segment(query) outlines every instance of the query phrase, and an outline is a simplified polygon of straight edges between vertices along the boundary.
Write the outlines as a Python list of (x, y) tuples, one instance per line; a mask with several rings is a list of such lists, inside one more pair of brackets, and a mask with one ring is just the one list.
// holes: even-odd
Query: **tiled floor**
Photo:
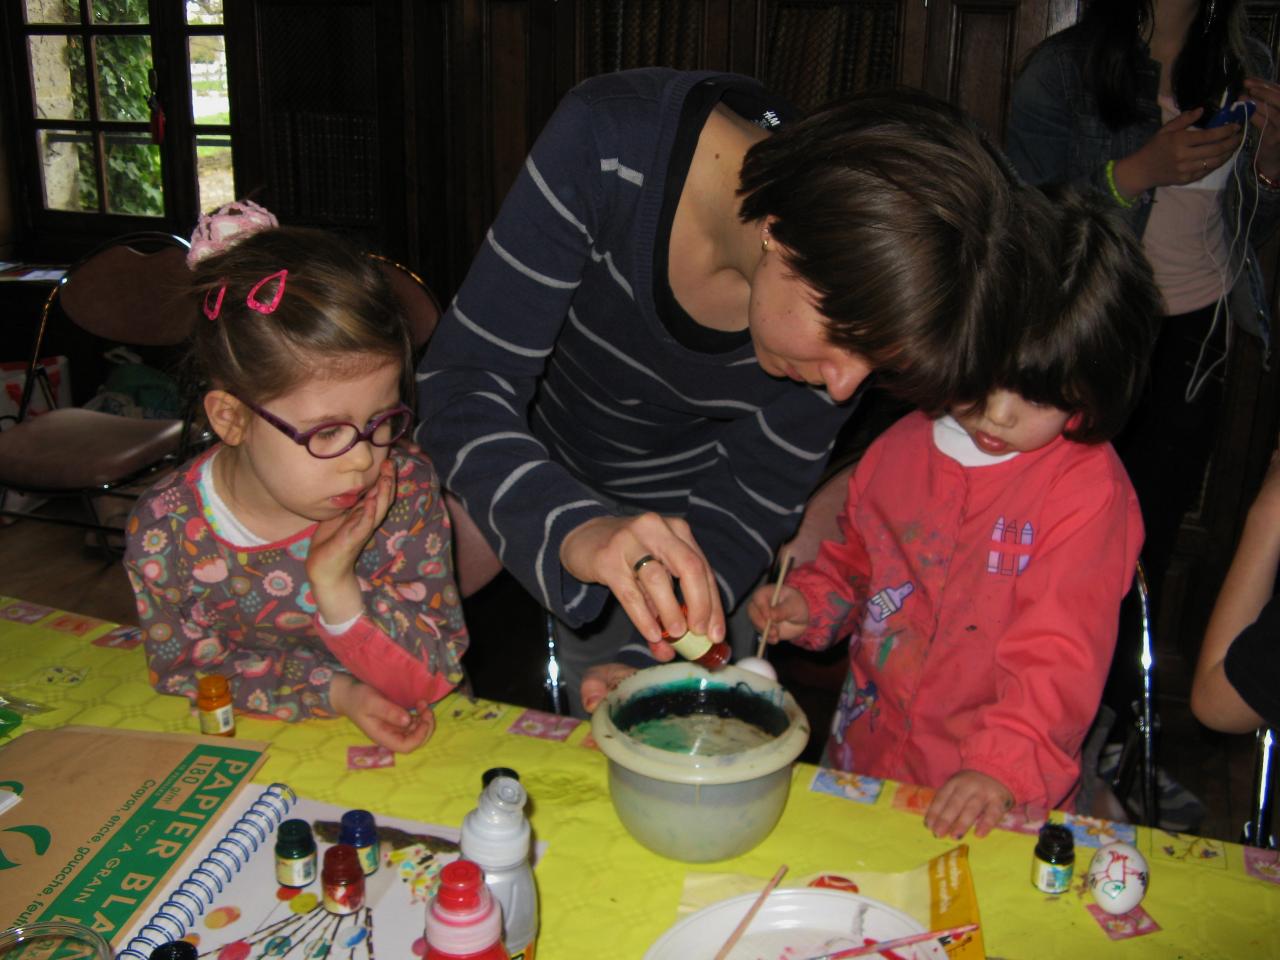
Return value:
[[(1176, 644), (1158, 637), (1159, 762), (1171, 777), (1194, 793), (1207, 808), (1198, 833), (1235, 841), (1249, 813), (1253, 760), (1253, 737), (1218, 735), (1205, 730), (1191, 716), (1186, 704), (1191, 666), (1176, 652)], [(0, 593), (121, 622), (130, 622), (135, 614), (131, 593), (119, 561), (104, 559), (100, 552), (86, 549), (82, 530), (25, 521), (0, 529)], [(545, 623), (542, 612), (514, 581), (504, 575), (465, 602), (473, 645), (465, 659), (478, 695), (541, 708), (548, 706), (540, 678), (545, 651)], [(815, 729), (824, 730), (845, 668), (839, 651), (820, 657), (779, 647), (774, 655), (783, 680), (809, 714)]]

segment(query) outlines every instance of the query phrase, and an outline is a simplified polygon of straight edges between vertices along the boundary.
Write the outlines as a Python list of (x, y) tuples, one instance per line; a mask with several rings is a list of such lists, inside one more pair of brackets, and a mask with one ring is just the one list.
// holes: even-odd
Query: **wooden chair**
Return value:
[[(103, 524), (96, 509), (96, 498), (109, 493), (134, 497), (137, 493), (122, 489), (182, 461), (191, 433), (192, 402), (181, 418), (142, 419), (73, 407), (55, 408), (53, 393), (40, 360), (60, 333), (67, 343), (90, 344), (99, 357), (113, 343), (166, 354), (186, 339), (198, 311), (185, 297), (187, 241), (165, 233), (144, 232), (127, 235), (102, 246), (71, 267), (46, 300), (26, 371), (16, 422), (0, 434), (0, 488), (43, 497), (76, 497), (86, 506), (89, 519), (49, 516), (33, 511), (0, 508), (0, 514), (86, 528), (104, 534), (122, 532), (120, 527)], [(32, 416), (31, 400), (40, 388), (51, 409)], [(89, 372), (72, 361), (72, 383)]]
[(443, 312), (439, 301), (421, 276), (402, 263), (375, 253), (365, 253), (366, 257), (377, 263), (390, 285), (393, 293), (401, 305), (411, 329), (415, 352), (415, 363), (420, 357), (436, 327)]

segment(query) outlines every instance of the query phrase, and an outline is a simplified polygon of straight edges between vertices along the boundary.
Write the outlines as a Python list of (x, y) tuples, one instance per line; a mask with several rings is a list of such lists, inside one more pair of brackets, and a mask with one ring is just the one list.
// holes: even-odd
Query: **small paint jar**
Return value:
[(379, 849), (376, 825), (373, 815), (365, 810), (358, 809), (345, 812), (341, 819), (339, 838), (339, 843), (352, 846), (356, 851), (364, 876), (372, 875), (377, 871), (379, 864)]
[(325, 850), (321, 875), (323, 905), (328, 912), (340, 915), (353, 914), (363, 906), (365, 894), (365, 881), (358, 855), (354, 847), (339, 843)]
[(1034, 851), (1031, 875), (1032, 885), (1045, 894), (1061, 894), (1068, 891), (1072, 880), (1075, 855), (1073, 835), (1068, 828), (1059, 824), (1046, 824), (1040, 828), (1038, 840)]
[(283, 821), (277, 831), (277, 838), (274, 851), (277, 883), (287, 887), (303, 887), (311, 883), (316, 877), (316, 846), (310, 825), (303, 819), (291, 819)]
[(488, 769), (481, 774), (482, 789), (488, 786), (491, 781), (497, 777), (504, 776), (517, 781), (520, 779), (518, 773), (513, 769), (505, 767), (494, 767)]
[(198, 960), (199, 953), (195, 945), (185, 940), (175, 940), (163, 944), (151, 951), (149, 955), (149, 960)]
[(229, 685), (226, 677), (219, 675), (209, 675), (199, 678), (197, 690), (197, 703), (201, 733), (208, 735), (232, 737), (235, 732), (235, 722)]

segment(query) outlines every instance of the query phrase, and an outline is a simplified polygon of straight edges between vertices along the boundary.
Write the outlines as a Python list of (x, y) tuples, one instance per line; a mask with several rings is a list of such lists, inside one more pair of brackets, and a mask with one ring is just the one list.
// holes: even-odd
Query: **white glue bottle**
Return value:
[(527, 793), (512, 770), (501, 770), (491, 777), (487, 774), (477, 807), (464, 817), (460, 842), (462, 856), (480, 865), (493, 898), (501, 905), (503, 924), (503, 942), (512, 960), (534, 960), (538, 923), (537, 890), (530, 862), (531, 830), (524, 813)]

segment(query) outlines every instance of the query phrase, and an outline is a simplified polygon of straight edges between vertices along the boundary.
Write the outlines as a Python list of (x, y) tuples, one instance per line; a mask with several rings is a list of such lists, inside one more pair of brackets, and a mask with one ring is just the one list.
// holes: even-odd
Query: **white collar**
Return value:
[(996, 455), (988, 454), (981, 450), (955, 418), (948, 414), (933, 421), (932, 428), (934, 445), (940, 452), (966, 467), (978, 467), (994, 465), (1011, 459), (1019, 455), (1019, 451), (1014, 450), (1004, 454)]

